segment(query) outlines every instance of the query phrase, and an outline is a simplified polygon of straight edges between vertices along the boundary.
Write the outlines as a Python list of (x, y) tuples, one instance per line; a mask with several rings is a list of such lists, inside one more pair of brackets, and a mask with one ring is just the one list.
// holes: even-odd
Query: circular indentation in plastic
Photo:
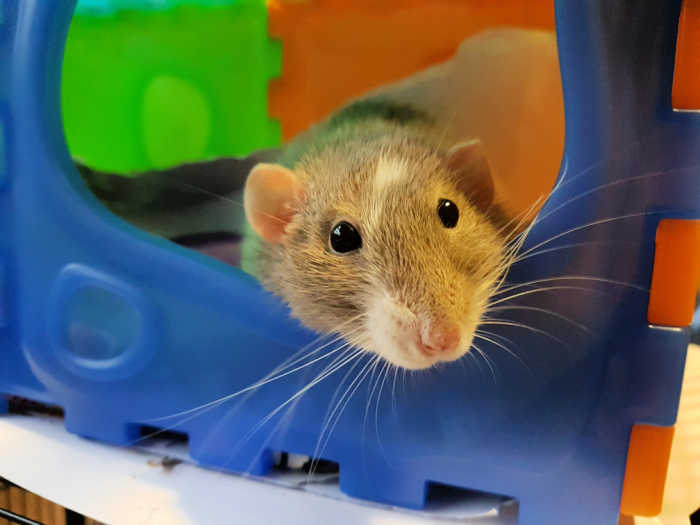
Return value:
[(65, 348), (78, 358), (93, 361), (104, 361), (117, 358), (139, 341), (142, 328), (142, 318), (137, 309), (122, 297), (110, 291), (94, 285), (87, 285), (76, 290), (73, 296), (69, 298), (67, 306), (63, 314), (64, 318), (62, 325), (62, 341)]
[(185, 79), (168, 75), (161, 75), (152, 79), (144, 92), (142, 120), (144, 145), (150, 161), (157, 168), (167, 167), (198, 158), (204, 154), (211, 134), (211, 110), (205, 97), (199, 89)]
[(156, 348), (156, 317), (146, 298), (135, 288), (115, 278), (81, 265), (72, 264), (63, 269), (58, 278), (50, 300), (49, 311), (49, 333), (56, 354), (68, 369), (83, 377), (96, 380), (109, 380), (127, 377), (141, 370), (150, 360)]

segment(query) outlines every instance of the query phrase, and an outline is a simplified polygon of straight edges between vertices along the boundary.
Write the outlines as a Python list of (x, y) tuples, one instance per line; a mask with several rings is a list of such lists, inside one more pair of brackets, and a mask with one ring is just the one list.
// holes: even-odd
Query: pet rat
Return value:
[(491, 296), (508, 265), (508, 222), (533, 202), (534, 196), (548, 193), (556, 177), (563, 148), (563, 107), (554, 34), (539, 31), (500, 29), (487, 32), (465, 41), (453, 59), (391, 86), (377, 90), (351, 102), (289, 143), (277, 163), (260, 163), (251, 170), (243, 193), (246, 217), (259, 242), (243, 267), (289, 304), (292, 314), (308, 327), (322, 333), (334, 333), (402, 368), (419, 369), (460, 358), (468, 351)]
[[(549, 193), (557, 173), (563, 147), (563, 107), (554, 34), (541, 31), (496, 28), (467, 39), (452, 59), (358, 97), (278, 151), (259, 152), (245, 159), (227, 158), (191, 163), (126, 179), (75, 163), (86, 184), (112, 211), (138, 226), (242, 267), (288, 303), (294, 316), (319, 333), (335, 333), (398, 366), (416, 370), (459, 358), (469, 350), (473, 335), (497, 283), (508, 266), (507, 242), (512, 227), (538, 196)], [(237, 205), (242, 188), (247, 224), (242, 228), (235, 206), (220, 207), (220, 200)], [(211, 233), (226, 233), (226, 238), (208, 250)], [(202, 233), (209, 244), (202, 246)]]

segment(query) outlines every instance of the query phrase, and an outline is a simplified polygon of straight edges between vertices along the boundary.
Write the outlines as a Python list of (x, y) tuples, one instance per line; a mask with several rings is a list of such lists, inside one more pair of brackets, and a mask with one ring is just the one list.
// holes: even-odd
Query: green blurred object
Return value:
[[(69, 31), (63, 67), (62, 106), (65, 132), (71, 154), (93, 168), (125, 174), (169, 167), (185, 162), (223, 156), (243, 156), (255, 150), (278, 146), (281, 140), (280, 126), (267, 115), (267, 89), (269, 79), (279, 75), (281, 66), (281, 46), (268, 38), (265, 0), (200, 0), (195, 6), (193, 0), (147, 1), (83, 0), (78, 6)], [(124, 9), (122, 5), (134, 6), (138, 3), (159, 9)], [(105, 9), (94, 9), (99, 4)]]

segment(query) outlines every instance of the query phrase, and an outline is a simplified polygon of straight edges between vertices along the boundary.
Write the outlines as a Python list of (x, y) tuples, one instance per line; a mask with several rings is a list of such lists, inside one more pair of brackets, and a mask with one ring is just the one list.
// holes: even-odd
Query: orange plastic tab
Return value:
[(651, 517), (656, 516), (661, 512), (664, 490), (674, 431), (674, 427), (663, 427), (638, 424), (633, 427), (630, 440), (620, 508), (621, 514)]
[(672, 101), (673, 107), (677, 109), (694, 110), (700, 110), (700, 0), (684, 0), (679, 24), (677, 40), (673, 88)]
[(679, 327), (688, 326), (692, 321), (695, 305), (696, 293), (700, 279), (700, 220), (662, 219), (659, 224), (656, 234), (656, 245), (647, 319), (652, 324)]
[(348, 100), (369, 90), (409, 75), (450, 57), (465, 38), (487, 28), (498, 26), (512, 26), (547, 29), (554, 29), (553, 0), (532, 1), (528, 0), (383, 0), (310, 0), (303, 2), (284, 0), (270, 0), (268, 6), (269, 34), (282, 40), (283, 61), (281, 78), (270, 82), (269, 101), (270, 114), (281, 121), (283, 140), (289, 140), (313, 123), (320, 120)]

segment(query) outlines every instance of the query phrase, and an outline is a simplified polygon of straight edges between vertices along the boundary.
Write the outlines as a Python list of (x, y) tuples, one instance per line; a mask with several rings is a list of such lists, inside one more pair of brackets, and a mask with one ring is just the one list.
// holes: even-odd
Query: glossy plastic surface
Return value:
[[(137, 437), (139, 425), (172, 425), (189, 434), (191, 455), (201, 463), (238, 471), (266, 472), (274, 450), (314, 454), (328, 409), (340, 399), (343, 411), (319, 455), (339, 462), (341, 489), (353, 496), (413, 507), (423, 505), (428, 481), (516, 496), (521, 524), (616, 524), (632, 424), (672, 425), (675, 421), (688, 336), (688, 330), (649, 326), (646, 319), (657, 223), (663, 218), (699, 218), (700, 126), (697, 115), (671, 111), (671, 88), (680, 0), (631, 1), (559, 0), (556, 14), (567, 115), (567, 145), (559, 183), (545, 206), (509, 279), (523, 294), (502, 304), (499, 316), (510, 324), (488, 326), (518, 357), (489, 342), (479, 345), (491, 362), (474, 358), (435, 370), (404, 375), (369, 366), (367, 358), (340, 369), (295, 399), (294, 395), (338, 355), (330, 345), (313, 356), (329, 356), (302, 370), (203, 411), (162, 420), (154, 419), (199, 406), (255, 383), (315, 337), (287, 319), (285, 309), (242, 273), (139, 232), (110, 216), (78, 182), (62, 136), (59, 103), (61, 54), (72, 9), (71, 1), (0, 0), (0, 99), (5, 175), (0, 187), (0, 288), (6, 308), (0, 328), (0, 391), (64, 406), (68, 430), (112, 443), (127, 444)], [(342, 392), (355, 392), (346, 403)]]

